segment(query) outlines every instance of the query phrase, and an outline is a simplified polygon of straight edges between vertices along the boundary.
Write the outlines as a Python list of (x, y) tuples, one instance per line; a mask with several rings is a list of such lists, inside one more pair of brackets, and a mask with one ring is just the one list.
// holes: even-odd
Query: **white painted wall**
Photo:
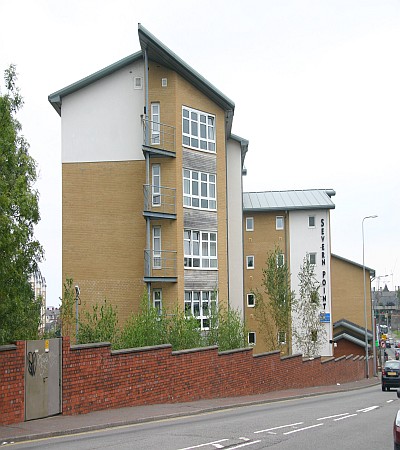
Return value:
[(241, 154), (241, 145), (236, 141), (232, 140), (228, 140), (227, 145), (227, 186), (228, 242), (228, 259), (229, 281), (229, 301), (230, 307), (237, 310), (240, 314), (242, 319), (244, 319), (243, 292), (244, 288), (243, 277), (243, 228), (242, 195), (242, 177)]
[[(290, 257), (291, 287), (298, 296), (299, 288), (298, 272), (300, 272), (300, 268), (307, 253), (317, 253), (317, 263), (315, 267), (315, 272), (316, 278), (321, 286), (319, 290), (321, 301), (321, 310), (331, 314), (331, 278), (330, 255), (331, 251), (330, 246), (330, 229), (329, 210), (304, 210), (300, 211), (290, 211), (289, 216), (290, 238)], [(321, 350), (321, 356), (333, 356), (333, 351), (332, 344), (328, 343), (332, 338), (332, 323), (324, 324), (326, 332), (326, 341)], [(312, 215), (315, 216), (315, 228), (308, 228), (308, 217)], [(322, 296), (326, 296), (326, 304), (324, 310), (322, 302)], [(296, 353), (300, 351), (293, 342), (293, 352)], [(295, 323), (296, 319), (294, 315), (292, 318)]]
[(144, 65), (142, 61), (138, 61), (86, 87), (67, 96), (62, 99), (62, 163), (81, 162), (143, 160), (142, 147), (142, 130), (141, 115), (144, 109), (144, 89), (134, 89), (134, 77), (144, 77)]

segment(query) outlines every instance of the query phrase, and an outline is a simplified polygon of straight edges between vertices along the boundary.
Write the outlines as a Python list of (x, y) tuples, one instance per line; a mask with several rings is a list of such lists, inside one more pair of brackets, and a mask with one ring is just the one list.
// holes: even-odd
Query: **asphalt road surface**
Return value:
[(392, 431), (393, 421), (400, 403), (395, 390), (382, 393), (380, 385), (359, 390), (236, 408), (193, 416), (125, 426), (98, 431), (13, 444), (12, 448), (19, 449), (33, 448), (62, 450), (67, 449), (81, 450), (85, 449), (121, 449), (204, 450), (245, 448), (251, 450), (265, 449), (282, 450), (290, 449), (307, 450), (347, 450), (368, 449), (372, 450), (393, 448)]

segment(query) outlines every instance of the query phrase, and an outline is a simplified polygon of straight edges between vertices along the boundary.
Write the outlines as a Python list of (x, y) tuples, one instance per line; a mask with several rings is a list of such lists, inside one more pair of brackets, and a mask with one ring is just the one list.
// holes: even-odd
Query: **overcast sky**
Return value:
[(232, 132), (250, 141), (245, 163), (248, 173), (244, 180), (244, 190), (249, 191), (331, 188), (336, 191), (331, 219), (332, 252), (362, 265), (362, 219), (375, 213), (379, 218), (364, 220), (365, 264), (375, 269), (378, 279), (372, 285), (393, 289), (400, 284), (400, 173), (400, 0), (206, 0), (200, 1), (182, 0), (141, 2), (132, 0), (0, 0), (0, 70), (3, 74), (10, 63), (16, 64), (25, 105), (19, 115), (24, 134), (31, 146), (31, 154), (38, 162), (41, 221), (35, 233), (47, 252), (40, 269), (47, 282), (47, 306), (57, 306), (62, 293), (61, 254), (61, 119), (48, 102), (48, 95), (139, 50), (137, 27), (139, 22), (180, 57), (236, 103)]

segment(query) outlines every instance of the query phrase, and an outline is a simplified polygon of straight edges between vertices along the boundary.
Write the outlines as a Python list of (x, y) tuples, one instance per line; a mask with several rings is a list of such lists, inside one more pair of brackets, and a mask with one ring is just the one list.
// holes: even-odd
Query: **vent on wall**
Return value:
[(167, 78), (162, 78), (161, 83), (162, 87), (167, 87)]
[(143, 85), (143, 78), (141, 77), (134, 77), (134, 89), (142, 89)]

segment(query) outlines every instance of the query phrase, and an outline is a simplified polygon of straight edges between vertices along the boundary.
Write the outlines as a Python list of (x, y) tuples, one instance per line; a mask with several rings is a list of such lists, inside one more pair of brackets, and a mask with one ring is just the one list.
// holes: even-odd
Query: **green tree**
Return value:
[(43, 249), (39, 243), (34, 237), (34, 227), (40, 220), (38, 204), (38, 192), (32, 187), (37, 179), (36, 164), (34, 160), (29, 154), (29, 144), (21, 134), (21, 125), (16, 118), (16, 114), (23, 104), (23, 100), (16, 85), (17, 77), (15, 65), (11, 65), (5, 72), (4, 76), (6, 93), (0, 96), (0, 344), (9, 342), (16, 339), (26, 339), (37, 338), (40, 319), (40, 299), (36, 301), (29, 281), (30, 275), (36, 271), (43, 254)]
[(290, 275), (288, 267), (282, 258), (283, 253), (277, 245), (274, 250), (268, 253), (266, 263), (266, 267), (262, 270), (263, 276), (263, 287), (266, 298), (258, 291), (254, 293), (256, 298), (255, 311), (255, 317), (259, 325), (260, 333), (268, 351), (280, 349), (286, 354), (289, 354), (291, 346), (291, 314), (292, 302), (294, 294), (290, 288)]
[(326, 338), (326, 331), (323, 324), (320, 320), (320, 313), (322, 308), (319, 291), (320, 285), (315, 276), (314, 269), (314, 265), (310, 264), (308, 256), (303, 259), (303, 264), (298, 275), (299, 279), (299, 292), (293, 301), (293, 310), (295, 315), (295, 319), (293, 325), (293, 338), (297, 346), (305, 357), (314, 357), (319, 355), (322, 345)]

